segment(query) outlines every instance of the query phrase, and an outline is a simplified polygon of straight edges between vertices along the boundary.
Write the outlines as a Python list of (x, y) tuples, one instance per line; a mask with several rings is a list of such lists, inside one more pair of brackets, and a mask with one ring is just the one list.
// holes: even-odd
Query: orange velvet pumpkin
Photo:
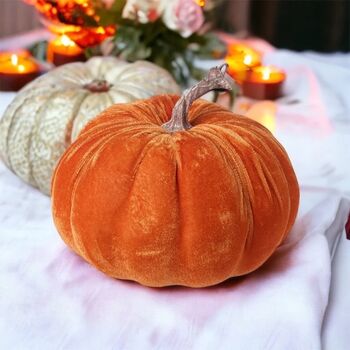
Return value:
[[(214, 103), (198, 100), (190, 107), (192, 101), (176, 96), (162, 95), (128, 104), (118, 104), (109, 108), (87, 125), (79, 137), (65, 152), (58, 164), (52, 182), (53, 217), (58, 230), (66, 244), (98, 269), (115, 278), (133, 280), (148, 286), (182, 285), (196, 287), (214, 285), (231, 277), (247, 274), (262, 265), (278, 247), (291, 229), (296, 216), (299, 199), (299, 190), (295, 174), (285, 150), (267, 129), (253, 120), (233, 113)], [(224, 70), (220, 67), (211, 70), (206, 82), (213, 76), (224, 75)], [(214, 84), (219, 89), (228, 87)], [(173, 111), (173, 118), (167, 123)]]

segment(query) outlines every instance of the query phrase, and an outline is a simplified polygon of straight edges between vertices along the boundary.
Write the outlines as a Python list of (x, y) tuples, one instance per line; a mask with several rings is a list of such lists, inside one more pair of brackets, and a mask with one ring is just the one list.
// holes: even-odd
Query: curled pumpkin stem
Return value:
[(207, 76), (189, 89), (185, 90), (180, 99), (178, 100), (173, 109), (171, 119), (166, 123), (161, 126), (169, 132), (173, 132), (187, 130), (192, 127), (188, 120), (188, 113), (191, 106), (194, 101), (209, 92), (214, 90), (217, 91), (231, 91), (233, 88), (231, 78), (226, 73), (228, 65), (224, 64), (219, 66), (211, 68)]

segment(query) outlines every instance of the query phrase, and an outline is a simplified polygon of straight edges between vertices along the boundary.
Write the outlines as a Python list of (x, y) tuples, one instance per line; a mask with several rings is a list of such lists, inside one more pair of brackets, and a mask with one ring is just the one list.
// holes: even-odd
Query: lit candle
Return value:
[(33, 59), (28, 52), (22, 51), (21, 52), (13, 53), (10, 52), (0, 53), (0, 91), (17, 91), (32, 80), (36, 78), (40, 74), (40, 70), (39, 66)]
[(242, 82), (245, 78), (247, 74), (250, 69), (257, 66), (261, 64), (261, 58), (260, 54), (251, 48), (241, 44), (231, 44), (228, 49), (228, 53), (226, 57), (226, 62), (228, 63), (229, 67), (228, 71), (231, 76), (238, 82)]
[(57, 37), (49, 42), (48, 46), (47, 57), (48, 61), (52, 63), (57, 66), (59, 66), (68, 63), (79, 61), (85, 61), (85, 56), (83, 50), (70, 39), (67, 35), (63, 34), (63, 35)]
[(283, 83), (285, 79), (285, 73), (281, 70), (275, 67), (271, 66), (259, 66), (251, 69), (247, 74), (242, 84), (242, 89), (243, 95), (256, 99), (263, 100), (273, 100), (281, 96), (282, 88)]

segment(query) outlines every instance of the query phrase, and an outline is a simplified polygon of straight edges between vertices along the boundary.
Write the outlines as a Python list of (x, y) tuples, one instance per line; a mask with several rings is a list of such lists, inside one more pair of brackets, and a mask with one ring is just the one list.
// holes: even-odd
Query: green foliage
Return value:
[(101, 2), (100, 0), (93, 0), (93, 2), (95, 9), (97, 16), (98, 14), (99, 20), (99, 25), (104, 26), (113, 25), (121, 22), (122, 20), (122, 12), (124, 7), (126, 3), (126, 0), (120, 0), (114, 1), (114, 2), (111, 7), (107, 9)]
[(187, 38), (182, 37), (180, 34), (167, 28), (160, 20), (152, 23), (141, 24), (130, 21), (125, 21), (117, 28), (117, 32), (114, 39), (114, 46), (113, 54), (131, 62), (142, 59), (150, 61), (168, 70), (180, 84), (187, 85), (190, 78), (199, 79), (203, 73), (194, 66), (195, 59), (200, 57), (205, 58), (222, 57), (225, 52), (225, 46), (217, 37), (212, 34), (201, 35), (195, 34)]
[(40, 61), (45, 62), (47, 58), (47, 50), (48, 42), (46, 41), (39, 41), (30, 46), (28, 49), (32, 56), (36, 58), (36, 59)]

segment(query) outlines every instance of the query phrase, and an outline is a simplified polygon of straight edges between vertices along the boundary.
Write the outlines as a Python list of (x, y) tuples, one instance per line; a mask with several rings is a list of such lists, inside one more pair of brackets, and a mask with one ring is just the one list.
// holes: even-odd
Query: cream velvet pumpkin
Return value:
[(0, 155), (7, 166), (16, 174), (25, 181), (45, 193), (50, 194), (51, 177), (55, 166), (60, 156), (89, 121), (106, 108), (116, 103), (125, 103), (155, 95), (171, 93), (180, 94), (180, 89), (168, 72), (153, 64), (143, 61), (128, 63), (112, 57), (95, 57), (84, 63), (73, 63), (57, 68), (38, 78), (23, 88), (9, 106), (0, 122)]

